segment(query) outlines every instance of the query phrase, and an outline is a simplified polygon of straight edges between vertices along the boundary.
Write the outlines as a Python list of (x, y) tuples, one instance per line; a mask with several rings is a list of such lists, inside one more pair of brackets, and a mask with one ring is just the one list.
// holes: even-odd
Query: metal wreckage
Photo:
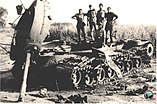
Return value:
[(43, 85), (49, 87), (53, 86), (57, 86), (57, 89), (80, 88), (89, 87), (93, 87), (99, 84), (105, 80), (111, 78), (115, 77), (122, 78), (123, 74), (127, 73), (133, 69), (137, 70), (143, 65), (149, 65), (154, 49), (153, 45), (150, 41), (144, 40), (118, 40), (110, 44), (110, 46), (101, 44), (101, 37), (97, 37), (94, 43), (89, 42), (85, 42), (74, 44), (63, 44), (63, 42), (59, 40), (55, 40), (48, 42), (43, 42), (48, 33), (51, 21), (51, 17), (49, 15), (49, 8), (50, 10), (49, 3), (45, 0), (35, 0), (29, 8), (25, 10), (15, 28), (15, 32), (12, 39), (11, 48), (10, 58), (15, 61), (14, 65), (12, 69), (13, 76), (17, 79), (21, 79), (21, 90), (20, 92), (19, 101), (22, 100), (26, 93), (27, 81), (30, 82), (34, 79), (34, 80)]

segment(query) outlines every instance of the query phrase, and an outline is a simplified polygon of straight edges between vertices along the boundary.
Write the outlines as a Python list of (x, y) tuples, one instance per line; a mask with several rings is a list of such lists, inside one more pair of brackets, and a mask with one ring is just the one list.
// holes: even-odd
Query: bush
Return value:
[[(147, 40), (151, 41), (156, 47), (156, 26), (151, 25), (147, 26), (143, 25), (115, 25), (113, 29), (116, 30), (117, 30), (117, 39), (138, 39)], [(48, 40), (52, 40), (57, 39), (68, 42), (74, 42), (77, 38), (77, 34), (76, 27), (74, 26), (70, 23), (54, 23), (51, 25), (50, 32), (50, 38), (49, 36)], [(90, 32), (89, 31), (88, 29), (84, 29), (87, 30), (86, 33)]]
[(156, 48), (156, 26), (152, 25), (147, 26), (141, 25), (116, 25), (115, 27), (114, 25), (114, 30), (117, 30), (117, 38), (120, 39), (134, 39), (147, 40), (151, 41), (154, 45)]
[(7, 10), (2, 7), (0, 7), (0, 27), (5, 27), (6, 23), (6, 20), (3, 18), (6, 18), (7, 13), (8, 14)]
[(74, 26), (70, 23), (55, 23), (51, 24), (50, 32), (50, 36), (46, 39), (47, 41), (52, 40), (57, 40), (55, 39), (64, 41), (69, 42), (74, 41), (75, 38), (77, 38), (76, 29), (75, 31), (75, 26)]

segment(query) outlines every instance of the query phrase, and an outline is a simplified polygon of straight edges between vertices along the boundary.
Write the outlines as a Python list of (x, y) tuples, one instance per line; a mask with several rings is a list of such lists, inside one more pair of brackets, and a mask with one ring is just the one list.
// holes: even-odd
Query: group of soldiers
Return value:
[[(87, 13), (83, 13), (83, 10), (81, 9), (79, 9), (79, 13), (75, 14), (72, 18), (77, 20), (77, 24), (76, 26), (78, 34), (78, 38), (80, 42), (81, 40), (80, 33), (82, 32), (83, 37), (85, 42), (86, 42), (86, 38), (85, 27), (86, 25), (84, 21), (84, 17), (87, 16), (87, 26), (89, 26), (90, 30), (91, 39), (94, 41), (95, 41), (95, 37), (96, 37), (98, 36), (95, 36), (100, 34), (100, 31), (103, 35), (104, 33), (104, 24), (106, 21), (105, 29), (106, 33), (106, 37), (104, 37), (104, 34), (103, 37), (106, 45), (108, 41), (107, 35), (109, 31), (110, 36), (109, 34), (110, 39), (110, 43), (114, 42), (113, 41), (112, 37), (113, 23), (118, 17), (117, 15), (112, 12), (111, 11), (111, 7), (107, 7), (107, 13), (104, 9), (103, 11), (103, 5), (101, 2), (99, 5), (99, 9), (96, 13), (96, 11), (93, 7), (92, 9), (92, 5), (89, 5), (89, 9)], [(96, 33), (96, 34), (94, 37), (94, 33)]]

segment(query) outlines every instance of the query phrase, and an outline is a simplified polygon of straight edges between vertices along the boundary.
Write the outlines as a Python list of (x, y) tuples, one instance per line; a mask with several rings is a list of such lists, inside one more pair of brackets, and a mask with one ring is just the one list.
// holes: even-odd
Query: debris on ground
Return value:
[(48, 97), (48, 93), (47, 88), (41, 88), (39, 92), (39, 95), (41, 98)]
[(154, 72), (156, 71), (152, 70), (147, 73), (156, 73)]
[(81, 95), (79, 94), (75, 95), (70, 95), (69, 97), (65, 98), (61, 95), (56, 95), (57, 97), (57, 101), (56, 99), (55, 103), (87, 103), (87, 96), (81, 97)]
[(135, 95), (144, 94), (146, 90), (147, 91), (148, 90), (148, 86), (146, 85), (142, 86), (144, 87), (139, 87), (131, 90), (127, 90), (126, 93), (128, 95)]

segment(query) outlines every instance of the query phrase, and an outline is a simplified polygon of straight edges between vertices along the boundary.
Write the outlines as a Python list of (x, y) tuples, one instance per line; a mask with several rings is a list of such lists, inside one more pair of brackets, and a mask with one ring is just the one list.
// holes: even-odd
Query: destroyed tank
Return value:
[[(55, 79), (54, 81), (50, 80), (49, 80), (49, 83), (46, 82), (48, 81), (48, 80), (43, 81), (47, 83), (47, 84), (53, 84), (51, 83), (53, 82), (55, 86), (57, 80), (57, 86), (60, 90), (64, 87), (69, 88), (73, 87), (80, 88), (89, 87), (93, 87), (104, 81), (106, 79), (116, 77), (120, 77), (120, 79), (123, 75), (123, 74), (127, 73), (133, 69), (137, 69), (144, 65), (149, 65), (150, 63), (151, 56), (153, 55), (153, 49), (154, 51), (153, 45), (150, 41), (144, 40), (121, 40), (113, 43), (109, 46), (105, 45), (101, 47), (96, 47), (95, 44), (90, 43), (83, 43), (67, 45), (60, 45), (51, 49), (50, 48), (46, 49), (46, 48), (42, 51), (40, 56), (47, 56), (51, 57), (48, 62), (49, 64), (49, 68), (45, 67), (47, 69), (43, 69), (40, 73), (44, 75), (44, 71), (47, 70), (49, 74), (49, 76), (45, 76), (48, 78), (46, 79)], [(43, 47), (46, 47), (51, 44), (58, 44), (56, 41), (55, 42), (51, 42), (47, 44), (44, 44)]]
[[(51, 21), (51, 18), (48, 11), (49, 11), (48, 0), (35, 0), (29, 8), (25, 10), (16, 26), (14, 35), (12, 40), (10, 58), (15, 61), (12, 71), (13, 75), (16, 79), (20, 79), (22, 83), (19, 97), (18, 101), (22, 101), (25, 94), (27, 85), (27, 81), (33, 83), (39, 83), (39, 84), (49, 88), (54, 87), (58, 90), (63, 89), (75, 88), (79, 88), (94, 87), (107, 79), (111, 78), (116, 77), (122, 78), (124, 73), (131, 71), (132, 69), (136, 69), (140, 68), (144, 64), (149, 64), (152, 55), (154, 50), (153, 44), (149, 41), (145, 40), (120, 40), (113, 43), (109, 45), (102, 44), (98, 41), (92, 42), (83, 42), (75, 44), (63, 44), (64, 42), (57, 40), (53, 40), (49, 42), (43, 42), (48, 33)], [(102, 39), (101, 38), (96, 39)]]

